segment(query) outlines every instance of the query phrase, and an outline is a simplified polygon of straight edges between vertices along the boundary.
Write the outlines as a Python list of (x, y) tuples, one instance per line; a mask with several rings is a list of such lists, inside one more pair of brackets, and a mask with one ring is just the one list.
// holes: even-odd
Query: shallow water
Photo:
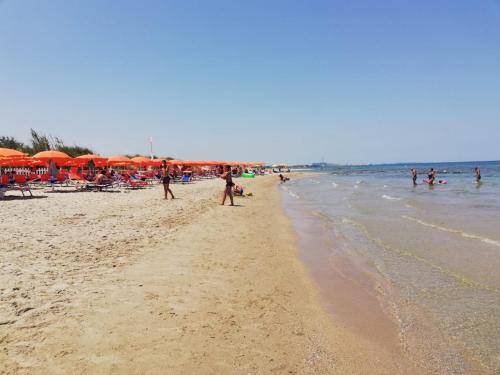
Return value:
[[(301, 179), (282, 185), (285, 204), (302, 236), (307, 237), (307, 228), (296, 223), (313, 214), (320, 223), (328, 221), (330, 225), (319, 225), (326, 231), (335, 231), (334, 239), (321, 245), (330, 249), (325, 257), (335, 258), (341, 255), (360, 265), (367, 265), (382, 281), (376, 283), (383, 291), (379, 291), (378, 296), (398, 328), (400, 343), (406, 354), (422, 365), (440, 373), (458, 374), (475, 373), (500, 373), (500, 162), (483, 163), (453, 163), (430, 165), (439, 171), (438, 179), (446, 179), (449, 183), (432, 187), (423, 184), (413, 187), (409, 175), (410, 165), (401, 165), (335, 168), (313, 177)], [(472, 169), (476, 164), (481, 166), (484, 183), (475, 184)], [(417, 164), (421, 177), (425, 170)]]

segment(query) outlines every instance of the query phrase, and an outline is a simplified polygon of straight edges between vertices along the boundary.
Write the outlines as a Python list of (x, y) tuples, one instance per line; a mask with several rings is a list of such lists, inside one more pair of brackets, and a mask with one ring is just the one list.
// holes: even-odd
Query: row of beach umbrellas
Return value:
[[(0, 148), (0, 167), (9, 167), (46, 166), (49, 160), (60, 166), (85, 166), (91, 161), (98, 167), (110, 166), (133, 167), (158, 167), (162, 164), (162, 159), (152, 159), (140, 156), (132, 158), (120, 155), (107, 158), (99, 155), (88, 154), (73, 158), (63, 152), (54, 150), (39, 152), (31, 157), (24, 153), (13, 149), (4, 148)], [(219, 165), (242, 166), (262, 166), (266, 163), (258, 162), (235, 162), (204, 160), (167, 160), (167, 164), (174, 166), (206, 167)]]

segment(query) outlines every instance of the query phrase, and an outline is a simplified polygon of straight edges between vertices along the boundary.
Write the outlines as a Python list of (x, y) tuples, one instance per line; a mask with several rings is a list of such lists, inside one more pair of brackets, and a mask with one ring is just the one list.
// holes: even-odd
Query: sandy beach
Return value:
[(222, 186), (221, 180), (203, 181), (187, 185), (174, 185), (173, 190), (179, 199), (163, 201), (161, 186), (135, 191), (110, 193), (51, 193), (35, 192), (37, 199), (11, 199), (2, 202), (0, 292), (0, 373), (11, 374), (171, 373), (190, 374), (263, 374), (272, 373), (357, 374), (418, 373), (394, 352), (349, 330), (325, 310), (316, 287), (298, 257), (297, 238), (283, 209), (275, 175), (244, 181), (246, 191), (254, 193), (252, 197), (236, 198), (236, 207), (220, 206), (218, 201)]

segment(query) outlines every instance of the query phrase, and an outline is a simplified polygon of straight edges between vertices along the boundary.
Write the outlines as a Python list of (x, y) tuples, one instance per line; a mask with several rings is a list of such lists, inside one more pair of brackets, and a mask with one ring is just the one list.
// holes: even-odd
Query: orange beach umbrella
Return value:
[(146, 157), (140, 156), (130, 159), (138, 165), (145, 166), (147, 166), (152, 165), (153, 161), (152, 159)]
[(24, 158), (28, 155), (24, 153), (14, 149), (4, 148), (0, 148), (0, 158), (18, 158)]
[(135, 165), (135, 162), (129, 158), (125, 156), (117, 155), (119, 156), (115, 156), (108, 158), (107, 163), (108, 165), (113, 166), (130, 166)]
[(85, 154), (87, 155), (82, 155), (77, 157), (76, 159), (80, 159), (89, 161), (92, 160), (95, 162), (103, 162), (107, 161), (107, 158), (99, 155), (91, 154)]
[(91, 161), (93, 161), (96, 166), (99, 167), (105, 166), (106, 163), (108, 159), (105, 157), (99, 155), (91, 154), (85, 154), (87, 155), (82, 155), (75, 158), (74, 161), (76, 165), (78, 165), (83, 166), (87, 164)]
[(55, 163), (64, 163), (69, 161), (73, 159), (70, 156), (65, 153), (60, 151), (51, 150), (49, 151), (43, 151), (38, 153), (33, 156), (33, 159), (37, 159), (43, 161), (47, 161), (51, 160)]

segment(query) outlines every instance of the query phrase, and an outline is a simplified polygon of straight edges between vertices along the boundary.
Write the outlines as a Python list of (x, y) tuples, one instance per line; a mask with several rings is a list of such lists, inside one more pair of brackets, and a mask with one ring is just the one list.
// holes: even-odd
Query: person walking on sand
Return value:
[(226, 184), (222, 201), (221, 205), (225, 204), (226, 197), (229, 196), (231, 204), (229, 205), (234, 206), (233, 197), (233, 193), (232, 191), (234, 184), (232, 180), (231, 169), (231, 167), (227, 165), (224, 172), (222, 173), (220, 177), (226, 181)]
[(166, 201), (168, 198), (168, 193), (170, 193), (173, 200), (175, 198), (169, 186), (171, 178), (170, 175), (170, 168), (167, 164), (166, 160), (162, 160), (161, 170), (162, 184), (163, 184), (165, 197), (164, 198)]
[(414, 168), (411, 169), (411, 174), (413, 182), (413, 185), (416, 186), (417, 184), (417, 170)]
[(478, 183), (478, 185), (481, 181), (481, 172), (479, 167), (475, 167), (474, 172), (475, 170), (476, 183)]

